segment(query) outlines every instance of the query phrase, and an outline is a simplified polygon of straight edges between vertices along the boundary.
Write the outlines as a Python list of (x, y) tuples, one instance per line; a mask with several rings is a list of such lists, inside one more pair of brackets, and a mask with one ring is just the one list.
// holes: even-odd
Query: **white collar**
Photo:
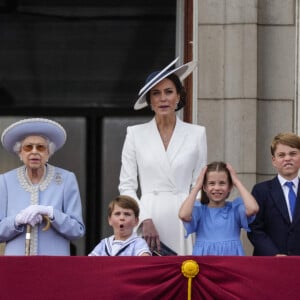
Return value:
[(294, 179), (290, 180), (288, 180), (284, 178), (279, 174), (278, 175), (278, 179), (282, 187), (284, 186), (286, 182), (293, 182), (294, 185), (296, 190), (298, 190), (299, 179), (297, 175)]

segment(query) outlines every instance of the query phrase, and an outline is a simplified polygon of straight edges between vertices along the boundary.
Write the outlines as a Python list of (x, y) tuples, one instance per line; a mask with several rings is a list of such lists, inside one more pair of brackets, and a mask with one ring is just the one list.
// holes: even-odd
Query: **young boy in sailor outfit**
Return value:
[(150, 256), (151, 253), (145, 240), (134, 232), (133, 233), (134, 227), (139, 223), (139, 207), (136, 201), (132, 198), (130, 196), (120, 195), (110, 202), (108, 209), (108, 220), (109, 224), (113, 229), (114, 233), (112, 236), (102, 239), (89, 255), (90, 256)]

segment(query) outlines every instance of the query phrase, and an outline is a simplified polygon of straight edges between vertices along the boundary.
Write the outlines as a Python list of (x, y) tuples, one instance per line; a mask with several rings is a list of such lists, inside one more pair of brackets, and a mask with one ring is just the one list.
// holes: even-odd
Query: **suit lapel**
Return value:
[(184, 142), (186, 139), (187, 132), (185, 129), (184, 123), (178, 118), (177, 117), (176, 124), (172, 137), (168, 147), (167, 152), (169, 158), (170, 164), (176, 158), (177, 154), (184, 143)]
[(145, 142), (149, 148), (149, 150), (152, 154), (154, 159), (153, 161), (159, 166), (161, 170), (165, 175), (165, 176), (170, 182), (173, 186), (176, 186), (176, 184), (173, 172), (171, 166), (170, 158), (169, 157), (169, 153), (166, 152), (159, 134), (159, 132), (154, 118), (148, 123), (149, 125), (148, 130), (148, 134), (145, 134)]
[(145, 135), (145, 141), (150, 150), (153, 154), (155, 160), (160, 167), (162, 171), (174, 187), (176, 187), (176, 183), (175, 178), (172, 167), (172, 163), (176, 158), (179, 152), (187, 138), (188, 132), (184, 123), (177, 117), (175, 126), (173, 134), (166, 152), (164, 147), (154, 118), (149, 122), (148, 130), (148, 134)]
[(278, 209), (287, 223), (291, 223), (290, 220), (287, 205), (286, 203), (284, 194), (280, 183), (277, 177), (275, 177), (271, 182), (270, 191), (274, 204)]
[(297, 197), (295, 209), (294, 216), (292, 224), (295, 224), (299, 222), (300, 220), (300, 182), (298, 182), (298, 186)]

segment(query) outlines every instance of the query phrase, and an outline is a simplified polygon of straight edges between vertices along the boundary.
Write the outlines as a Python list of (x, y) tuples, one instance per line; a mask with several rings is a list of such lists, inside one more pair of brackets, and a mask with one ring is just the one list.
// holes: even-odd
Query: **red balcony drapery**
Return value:
[(140, 299), (144, 300), (153, 299), (187, 299), (188, 280), (181, 272), (182, 262), (191, 259), (198, 263), (200, 270), (197, 276), (192, 279), (192, 299), (244, 299), (265, 299), (269, 300), (284, 299), (300, 299), (300, 257), (218, 257), (214, 256), (136, 257), (51, 257), (47, 256), (25, 257), (2, 257), (0, 259), (0, 299), (12, 300), (57, 299), (87, 300), (96, 299)]

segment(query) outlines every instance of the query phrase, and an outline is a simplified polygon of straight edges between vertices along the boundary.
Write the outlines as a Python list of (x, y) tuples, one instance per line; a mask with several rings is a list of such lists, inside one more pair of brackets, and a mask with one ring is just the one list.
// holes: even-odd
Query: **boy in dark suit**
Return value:
[(293, 133), (280, 133), (274, 137), (271, 145), (272, 163), (278, 173), (276, 177), (270, 180), (258, 183), (253, 187), (252, 193), (258, 203), (260, 208), (255, 220), (250, 226), (251, 231), (247, 234), (254, 247), (254, 251), (253, 255), (267, 256), (280, 255), (300, 255), (300, 206), (299, 179), (298, 174), (300, 167), (300, 137)]

